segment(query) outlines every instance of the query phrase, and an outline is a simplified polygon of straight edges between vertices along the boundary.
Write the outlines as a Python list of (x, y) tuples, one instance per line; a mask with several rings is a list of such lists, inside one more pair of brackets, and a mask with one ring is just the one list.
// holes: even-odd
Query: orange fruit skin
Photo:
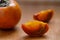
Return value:
[(33, 18), (36, 20), (45, 22), (49, 22), (51, 19), (53, 15), (53, 11), (54, 10), (51, 9), (47, 10), (41, 11), (33, 15)]
[(17, 2), (13, 0), (8, 0), (10, 1), (9, 6), (4, 7), (0, 7), (0, 28), (3, 29), (7, 29), (14, 28), (21, 18), (21, 10), (19, 4)]
[(43, 22), (34, 20), (35, 21), (30, 21), (23, 24), (22, 23), (22, 28), (24, 32), (28, 34), (30, 36), (41, 36), (45, 34), (48, 30), (49, 29), (48, 24)]

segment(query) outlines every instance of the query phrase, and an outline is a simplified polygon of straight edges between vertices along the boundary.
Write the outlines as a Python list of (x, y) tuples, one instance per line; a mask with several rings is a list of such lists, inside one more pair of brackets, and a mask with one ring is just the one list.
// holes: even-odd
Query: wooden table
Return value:
[[(20, 4), (20, 6), (22, 10), (22, 16), (20, 21), (16, 28), (14, 30), (6, 31), (0, 30), (0, 40), (60, 40), (60, 5), (55, 3), (54, 4), (52, 3), (47, 3), (49, 4), (45, 3), (41, 3), (43, 4), (36, 2), (19, 2)], [(33, 20), (33, 14), (38, 12), (42, 10), (46, 10), (47, 9), (54, 9), (54, 15), (50, 22), (48, 23), (49, 25), (49, 30), (44, 36), (40, 37), (30, 37), (22, 30), (21, 25), (21, 24), (26, 22), (30, 20)]]

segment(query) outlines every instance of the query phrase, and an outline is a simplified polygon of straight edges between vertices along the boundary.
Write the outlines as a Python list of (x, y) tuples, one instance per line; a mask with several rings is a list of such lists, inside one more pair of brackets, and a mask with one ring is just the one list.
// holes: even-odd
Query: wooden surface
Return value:
[[(13, 30), (6, 31), (0, 30), (0, 40), (60, 40), (60, 6), (55, 3), (56, 4), (44, 4), (32, 3), (28, 3), (30, 2), (26, 3), (22, 2), (24, 3), (20, 3), (20, 6), (22, 10), (22, 16), (21, 20), (15, 29)], [(48, 23), (49, 25), (49, 30), (44, 36), (40, 37), (29, 37), (21, 28), (21, 24), (26, 22), (30, 20), (33, 20), (33, 18), (32, 18), (34, 13), (36, 13), (42, 10), (46, 10), (47, 9), (54, 9), (54, 15), (50, 22)]]

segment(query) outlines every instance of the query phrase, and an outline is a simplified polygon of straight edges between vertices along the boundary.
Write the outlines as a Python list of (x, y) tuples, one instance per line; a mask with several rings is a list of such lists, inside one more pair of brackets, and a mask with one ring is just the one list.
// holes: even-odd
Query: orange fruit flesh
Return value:
[(49, 22), (53, 15), (53, 10), (50, 9), (48, 10), (41, 11), (33, 15), (33, 17), (36, 21), (37, 20), (45, 22)]
[(38, 36), (42, 35), (48, 31), (48, 25), (49, 24), (38, 21), (34, 20), (36, 21), (30, 21), (24, 24), (22, 24), (22, 27), (23, 29), (28, 35), (33, 36)]

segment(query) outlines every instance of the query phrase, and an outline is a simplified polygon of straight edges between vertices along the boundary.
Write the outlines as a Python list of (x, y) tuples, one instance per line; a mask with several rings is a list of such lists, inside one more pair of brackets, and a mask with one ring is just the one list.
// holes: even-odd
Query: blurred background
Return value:
[(44, 4), (42, 3), (46, 4), (50, 3), (48, 4), (55, 4), (53, 3), (58, 4), (60, 3), (60, 0), (17, 0), (20, 4), (23, 3), (40, 3)]
[[(54, 10), (54, 14), (53, 17), (49, 23), (50, 30), (49, 31), (47, 34), (47, 37), (45, 38), (28, 38), (30, 37), (27, 38), (22, 38), (22, 39), (27, 40), (60, 40), (60, 26), (59, 28), (60, 24), (60, 0), (17, 0), (17, 1), (20, 5), (22, 11), (22, 15), (21, 20), (19, 23), (19, 25), (28, 21), (29, 21), (33, 20), (33, 16), (34, 14), (43, 10), (52, 9)], [(26, 36), (25, 35), (24, 32), (22, 30), (22, 35), (21, 33), (22, 37)]]
[[(49, 23), (50, 30), (49, 31), (47, 34), (47, 37), (46, 38), (42, 37), (44, 38), (31, 38), (27, 37), (27, 38), (22, 38), (22, 39), (27, 40), (60, 40), (60, 26), (59, 28), (60, 24), (60, 0), (17, 0), (17, 1), (20, 5), (22, 11), (22, 15), (21, 20), (19, 24), (25, 23), (25, 22), (33, 20), (33, 16), (34, 14), (43, 10), (52, 9), (54, 10), (54, 14), (53, 17)], [(22, 30), (22, 35), (21, 33), (22, 37), (26, 36), (25, 35), (24, 32)]]
[(59, 3), (60, 1), (60, 0), (16, 0), (19, 2), (49, 2), (50, 4), (50, 2), (54, 3), (55, 2)]
[[(42, 10), (53, 9), (54, 10), (54, 14), (59, 15), (60, 13), (59, 13), (60, 12), (60, 0), (16, 0), (19, 3), (22, 11), (22, 21), (20, 23), (22, 23), (29, 20), (32, 20), (33, 19), (32, 16), (33, 16), (33, 14), (37, 13), (38, 12)], [(58, 17), (60, 17), (58, 16)], [(28, 18), (30, 18), (28, 19)], [(54, 16), (55, 16), (55, 15)], [(56, 18), (56, 17), (55, 18)], [(23, 22), (22, 21), (23, 21)]]
[(20, 0), (23, 1), (60, 1), (58, 0)]

